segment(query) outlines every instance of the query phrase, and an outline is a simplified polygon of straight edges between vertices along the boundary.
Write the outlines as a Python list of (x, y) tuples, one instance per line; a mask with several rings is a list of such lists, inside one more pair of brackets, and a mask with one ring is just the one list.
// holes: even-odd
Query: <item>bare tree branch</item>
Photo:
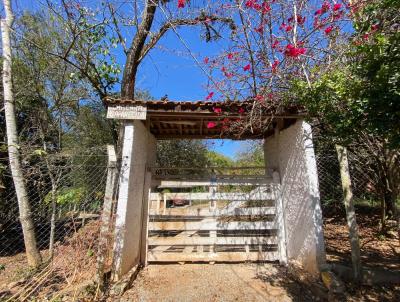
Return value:
[(235, 30), (236, 28), (234, 21), (230, 18), (221, 17), (214, 15), (210, 15), (208, 16), (203, 14), (197, 18), (193, 19), (179, 19), (167, 21), (165, 24), (163, 24), (157, 33), (153, 35), (149, 42), (144, 46), (139, 59), (139, 63), (158, 42), (164, 35), (168, 30), (181, 26), (195, 26), (203, 23), (207, 27), (212, 27), (207, 23), (214, 22), (219, 22), (228, 24), (230, 26), (231, 30)]

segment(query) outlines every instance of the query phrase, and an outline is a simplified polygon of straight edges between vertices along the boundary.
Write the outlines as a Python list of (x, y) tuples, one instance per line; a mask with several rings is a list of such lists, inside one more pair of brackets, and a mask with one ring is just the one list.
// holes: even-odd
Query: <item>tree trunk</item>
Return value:
[(52, 187), (51, 196), (52, 203), (51, 201), (51, 210), (52, 208), (51, 215), (51, 219), (50, 223), (51, 228), (50, 229), (49, 248), (49, 259), (52, 260), (54, 255), (54, 247), (55, 235), (55, 231), (56, 203), (56, 189), (53, 183)]
[(385, 199), (386, 198), (382, 197), (381, 202), (381, 220), (380, 231), (383, 232), (386, 226), (386, 206)]
[(12, 15), (10, 0), (3, 0), (6, 18), (1, 20), (1, 26), (3, 53), (3, 76), (4, 98), (4, 109), (5, 113), (8, 150), (10, 166), (18, 202), (20, 223), (21, 223), (28, 263), (31, 266), (36, 267), (41, 264), (41, 256), (37, 247), (33, 222), (31, 216), (31, 211), (24, 179), (20, 163), (20, 155), (18, 147), (18, 139), (14, 100), (12, 92), (11, 48), (10, 35), (10, 29), (13, 23), (14, 16)]
[(336, 149), (339, 163), (343, 194), (346, 213), (346, 217), (347, 223), (349, 230), (349, 236), (351, 247), (351, 253), (353, 269), (353, 276), (356, 281), (361, 281), (361, 265), (360, 250), (358, 233), (358, 229), (355, 212), (354, 206), (353, 197), (351, 186), (351, 180), (350, 176), (348, 163), (347, 150), (344, 146), (336, 145)]
[(133, 40), (128, 52), (122, 80), (121, 89), (121, 98), (134, 99), (135, 89), (135, 84), (138, 67), (140, 63), (140, 57), (147, 38), (154, 20), (154, 16), (158, 5), (158, 1), (151, 0), (147, 0), (142, 19), (141, 23)]

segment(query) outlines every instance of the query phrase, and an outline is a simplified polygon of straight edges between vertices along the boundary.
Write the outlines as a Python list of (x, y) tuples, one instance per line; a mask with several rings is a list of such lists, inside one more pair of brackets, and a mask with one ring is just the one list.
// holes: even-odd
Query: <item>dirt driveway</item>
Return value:
[(172, 265), (150, 265), (142, 271), (134, 282), (131, 289), (127, 291), (119, 301), (163, 302), (168, 301), (174, 302), (235, 301), (244, 301), (248, 302), (255, 301), (314, 301), (313, 297), (297, 283), (288, 281), (283, 287), (281, 281), (285, 278), (280, 268), (272, 264), (211, 264), (174, 264)]

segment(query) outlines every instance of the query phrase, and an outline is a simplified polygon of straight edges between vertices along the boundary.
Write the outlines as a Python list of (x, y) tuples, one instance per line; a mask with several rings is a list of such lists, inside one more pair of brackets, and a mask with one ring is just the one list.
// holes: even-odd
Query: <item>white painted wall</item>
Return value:
[(266, 166), (267, 170), (277, 171), (280, 173), (286, 237), (287, 254), (289, 261), (297, 261), (301, 263), (305, 269), (312, 273), (318, 273), (320, 266), (325, 263), (325, 248), (324, 243), (322, 217), (319, 194), (316, 162), (314, 152), (311, 129), (310, 125), (304, 121), (298, 120), (295, 124), (280, 132), (276, 132), (274, 136), (266, 139), (264, 147)]
[(119, 194), (116, 215), (116, 239), (114, 249), (114, 262), (115, 272), (118, 278), (126, 273), (137, 264), (139, 264), (142, 238), (142, 223), (144, 195), (148, 191), (150, 183), (147, 181), (145, 187), (145, 180), (146, 164), (151, 166), (154, 164), (156, 156), (156, 140), (152, 134), (147, 130), (141, 121), (125, 122), (124, 137), (122, 155), (121, 171), (119, 182)]

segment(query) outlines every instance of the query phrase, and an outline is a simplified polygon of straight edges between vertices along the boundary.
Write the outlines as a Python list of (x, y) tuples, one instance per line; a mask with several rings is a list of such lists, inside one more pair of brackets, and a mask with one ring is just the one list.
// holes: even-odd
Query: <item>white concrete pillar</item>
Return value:
[(318, 273), (319, 269), (326, 261), (323, 233), (322, 215), (319, 195), (317, 170), (312, 139), (311, 126), (303, 120), (298, 120), (296, 123), (285, 129), (266, 139), (264, 146), (266, 165), (267, 170), (272, 171), (279, 171), (281, 179), (281, 193), (283, 208), (283, 215), (286, 228), (286, 234), (287, 256), (289, 261), (298, 261), (311, 273)]
[(143, 217), (144, 205), (147, 206), (147, 193), (150, 185), (150, 181), (145, 181), (146, 175), (146, 167), (152, 165), (155, 160), (156, 152), (156, 141), (154, 137), (146, 128), (140, 120), (126, 122), (124, 132), (124, 136), (122, 152), (121, 169), (119, 181), (119, 191), (116, 218), (114, 253), (114, 272), (118, 278), (127, 272), (136, 265), (138, 265), (141, 259), (141, 252), (143, 228)]

